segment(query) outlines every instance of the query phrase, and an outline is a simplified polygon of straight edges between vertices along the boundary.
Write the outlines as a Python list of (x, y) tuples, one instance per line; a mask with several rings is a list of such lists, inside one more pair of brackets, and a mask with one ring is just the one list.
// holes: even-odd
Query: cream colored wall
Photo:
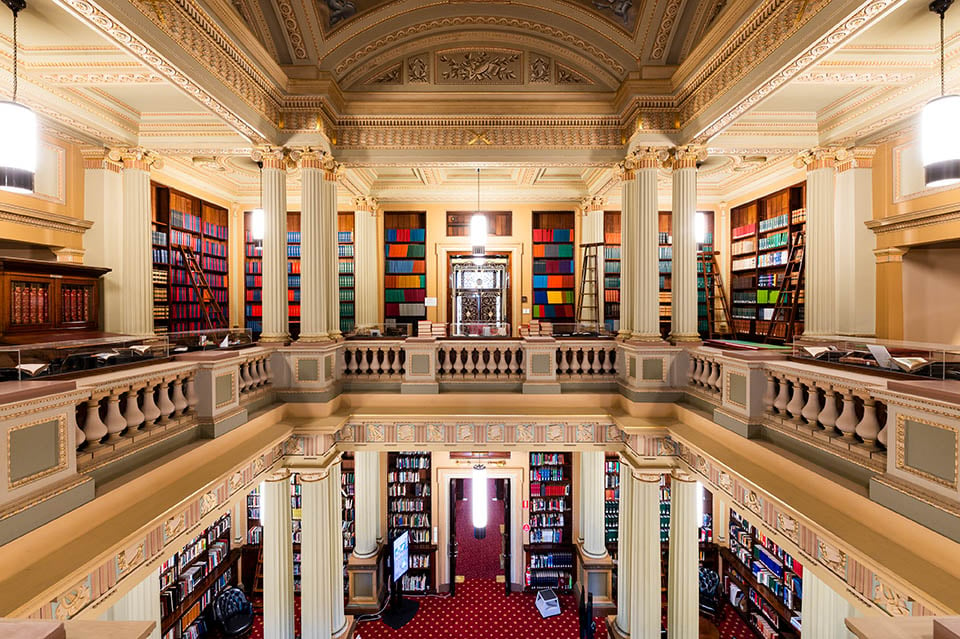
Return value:
[[(532, 227), (534, 211), (572, 211), (576, 213), (575, 227), (575, 241), (578, 245), (581, 239), (580, 206), (570, 202), (550, 202), (528, 203), (483, 200), (482, 209), (489, 211), (512, 211), (512, 235), (508, 237), (488, 237), (487, 252), (510, 252), (512, 256), (510, 283), (512, 299), (510, 319), (513, 335), (517, 335), (517, 327), (532, 320), (533, 295), (532, 254)], [(427, 309), (427, 319), (434, 322), (450, 322), (447, 312), (449, 292), (447, 282), (447, 251), (471, 251), (469, 237), (446, 237), (446, 215), (448, 211), (469, 211), (476, 207), (467, 202), (380, 202), (378, 232), (381, 244), (378, 248), (378, 282), (382, 297), (384, 277), (384, 252), (383, 248), (384, 226), (384, 213), (426, 211), (426, 265), (427, 297), (437, 297), (437, 307)], [(575, 251), (575, 275), (577, 286), (580, 279), (580, 262), (579, 251)], [(381, 300), (380, 317), (383, 321), (383, 305)], [(527, 302), (521, 302), (523, 296), (527, 296)]]
[(907, 340), (951, 344), (960, 344), (960, 324), (957, 320), (960, 315), (960, 248), (916, 248), (905, 254), (903, 262), (903, 307), (904, 311), (903, 338)]

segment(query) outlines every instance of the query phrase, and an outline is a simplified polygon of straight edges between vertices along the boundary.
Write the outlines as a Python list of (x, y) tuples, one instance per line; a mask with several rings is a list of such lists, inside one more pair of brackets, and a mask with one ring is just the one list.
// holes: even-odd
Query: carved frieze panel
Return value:
[(435, 52), (435, 60), (438, 71), (436, 81), (438, 85), (482, 85), (523, 84), (522, 51), (490, 48), (488, 49), (452, 49)]

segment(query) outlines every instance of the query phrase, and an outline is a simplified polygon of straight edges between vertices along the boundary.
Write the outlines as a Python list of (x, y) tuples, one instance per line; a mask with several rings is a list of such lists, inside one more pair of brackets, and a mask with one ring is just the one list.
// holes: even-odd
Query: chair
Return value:
[(717, 572), (709, 568), (704, 567), (700, 567), (699, 572), (699, 606), (700, 614), (714, 620), (718, 618), (723, 606), (723, 601), (721, 595), (720, 578)]
[(252, 605), (242, 590), (237, 587), (230, 587), (218, 594), (213, 603), (212, 612), (214, 620), (220, 627), (224, 635), (228, 637), (237, 637), (249, 632), (253, 625), (254, 617)]

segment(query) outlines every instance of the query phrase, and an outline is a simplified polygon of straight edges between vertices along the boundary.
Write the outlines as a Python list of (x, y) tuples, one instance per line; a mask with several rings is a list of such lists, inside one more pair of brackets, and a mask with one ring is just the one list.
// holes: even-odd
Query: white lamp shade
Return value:
[(472, 475), (471, 496), (472, 518), (472, 522), (475, 529), (485, 529), (488, 521), (487, 473), (485, 468), (481, 467), (474, 467)]
[(706, 215), (701, 212), (697, 212), (695, 216), (695, 235), (696, 243), (703, 244), (706, 238)]
[(16, 192), (30, 193), (34, 191), (34, 179), (36, 170), (38, 137), (37, 132), (37, 121), (35, 113), (28, 108), (10, 101), (0, 101), (0, 189)]
[(960, 95), (947, 95), (930, 101), (924, 108), (921, 115), (921, 150), (925, 176), (926, 187), (938, 187), (960, 182)]
[(265, 223), (265, 213), (262, 207), (251, 211), (250, 231), (252, 239), (256, 241), (264, 239)]
[(486, 216), (479, 214), (472, 215), (470, 226), (470, 233), (471, 243), (476, 253), (479, 250), (483, 252), (487, 239), (487, 221)]

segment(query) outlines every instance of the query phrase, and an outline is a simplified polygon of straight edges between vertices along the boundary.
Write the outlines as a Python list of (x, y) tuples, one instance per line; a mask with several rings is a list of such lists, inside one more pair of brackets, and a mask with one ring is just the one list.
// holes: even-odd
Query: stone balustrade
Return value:
[(343, 343), (341, 348), (340, 367), (342, 378), (365, 381), (393, 380), (398, 381), (402, 376), (404, 372), (405, 355), (402, 340), (375, 340), (355, 341), (351, 340)]
[(557, 377), (562, 380), (581, 379), (586, 381), (599, 380), (613, 380), (617, 372), (616, 362), (617, 352), (617, 346), (615, 342), (602, 340), (579, 340), (573, 341), (564, 340), (558, 341), (557, 350)]
[(721, 357), (715, 353), (707, 352), (707, 348), (690, 351), (687, 374), (688, 384), (698, 391), (711, 396), (719, 396), (722, 392), (722, 368)]
[(472, 341), (468, 340), (440, 340), (436, 348), (437, 358), (436, 367), (438, 378), (443, 381), (484, 380), (517, 380), (523, 376), (523, 349), (521, 340)]

